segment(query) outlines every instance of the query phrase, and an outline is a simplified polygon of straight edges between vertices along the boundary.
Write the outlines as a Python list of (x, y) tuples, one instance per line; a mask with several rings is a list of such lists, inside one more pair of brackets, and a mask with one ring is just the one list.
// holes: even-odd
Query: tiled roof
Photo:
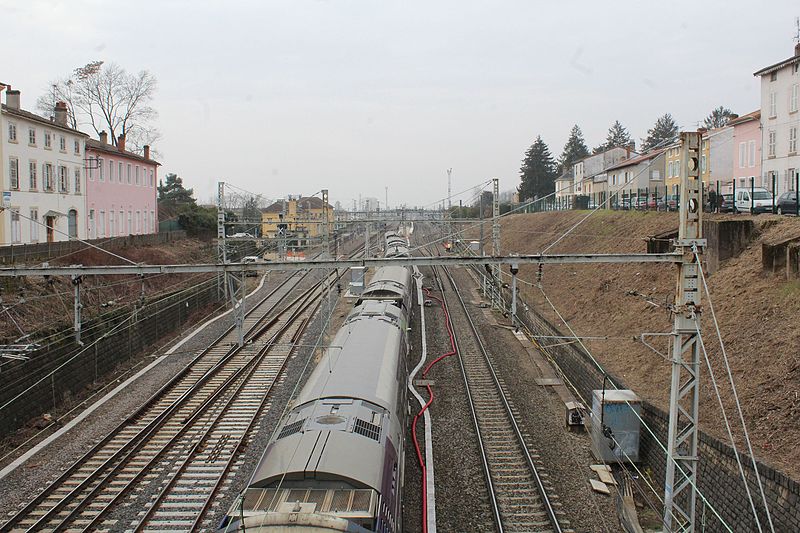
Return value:
[(69, 127), (60, 125), (51, 120), (45, 118), (25, 110), (9, 108), (6, 104), (2, 104), (0, 108), (3, 112), (46, 125), (53, 128), (74, 134), (88, 137), (87, 134)]
[(140, 155), (126, 150), (121, 151), (115, 146), (92, 139), (86, 139), (86, 148), (92, 150), (98, 151), (109, 154), (123, 155), (128, 158), (160, 166), (160, 163), (152, 159), (147, 159)]
[(663, 148), (651, 151), (633, 158), (618, 162), (618, 163), (607, 168), (606, 171), (608, 171), (635, 165), (648, 160), (653, 159), (659, 156), (665, 152), (667, 148)]
[(732, 119), (728, 122), (727, 126), (732, 126), (740, 124), (754, 120), (759, 120), (761, 116), (761, 112), (760, 109), (741, 116), (737, 117), (739, 118)]
[[(323, 203), (321, 199), (317, 197), (302, 197), (296, 200), (298, 205), (302, 209), (322, 209)], [(284, 209), (284, 203), (289, 201), (281, 199), (283, 200), (278, 200), (269, 206), (261, 210), (264, 213), (281, 213)], [(329, 203), (328, 209), (333, 210), (333, 208)]]
[(784, 60), (777, 63), (764, 68), (758, 71), (753, 74), (755, 76), (761, 76), (769, 74), (782, 68), (796, 63), (800, 62), (800, 55), (797, 54), (792, 57)]

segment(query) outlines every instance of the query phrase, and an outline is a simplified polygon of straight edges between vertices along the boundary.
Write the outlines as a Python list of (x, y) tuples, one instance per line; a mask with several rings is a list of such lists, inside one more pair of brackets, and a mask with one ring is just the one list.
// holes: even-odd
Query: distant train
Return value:
[[(290, 530), (297, 533), (340, 531), (363, 532), (401, 532), (404, 443), (407, 412), (407, 331), (413, 297), (411, 273), (404, 266), (389, 266), (378, 269), (322, 357), (268, 445), (246, 489), (220, 525), (223, 531), (274, 532)], [(386, 256), (402, 249), (408, 254), (407, 241), (396, 234), (386, 234)]]

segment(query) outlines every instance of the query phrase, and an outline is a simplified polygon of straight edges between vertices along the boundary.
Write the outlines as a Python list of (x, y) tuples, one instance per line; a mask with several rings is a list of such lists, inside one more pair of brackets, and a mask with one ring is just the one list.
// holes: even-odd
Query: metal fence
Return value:
[[(800, 215), (800, 173), (784, 196), (779, 189), (776, 176), (771, 176), (771, 182), (756, 186), (754, 177), (747, 178), (744, 187), (741, 180), (719, 180), (709, 183), (701, 182), (703, 191), (703, 207), (705, 212), (739, 213), (751, 214), (765, 212)], [(677, 211), (680, 197), (680, 185), (665, 185), (608, 192), (604, 191), (587, 194), (558, 194), (530, 202), (523, 212), (555, 211), (581, 209), (596, 209), (646, 211)], [(768, 205), (759, 205), (756, 199), (757, 190), (763, 193), (766, 188), (769, 198)], [(745, 191), (748, 193), (737, 200), (737, 191)]]

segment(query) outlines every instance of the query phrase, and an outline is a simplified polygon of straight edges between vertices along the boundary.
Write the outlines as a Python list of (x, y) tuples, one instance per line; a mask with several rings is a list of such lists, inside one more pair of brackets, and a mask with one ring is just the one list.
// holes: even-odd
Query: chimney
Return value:
[(108, 135), (106, 131), (101, 131), (99, 135), (99, 141), (104, 145), (108, 143)]
[(58, 126), (67, 127), (68, 110), (65, 102), (60, 101), (55, 104), (54, 112), (55, 122)]
[(20, 90), (12, 90), (11, 86), (7, 86), (6, 95), (6, 104), (9, 109), (20, 110)]
[(117, 149), (122, 152), (125, 151), (125, 134), (121, 134), (118, 136)]
[(144, 145), (143, 148), (143, 154), (145, 159), (149, 160), (150, 158), (150, 146), (148, 145)]

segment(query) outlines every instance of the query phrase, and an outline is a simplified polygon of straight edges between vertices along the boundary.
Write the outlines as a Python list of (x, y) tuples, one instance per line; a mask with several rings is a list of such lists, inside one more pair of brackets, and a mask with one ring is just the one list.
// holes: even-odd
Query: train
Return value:
[[(397, 533), (402, 531), (402, 497), (405, 431), (407, 426), (407, 381), (408, 325), (412, 315), (413, 279), (408, 268), (400, 266), (385, 266), (377, 269), (271, 438), (246, 488), (220, 524), (220, 531), (319, 533), (335, 531), (358, 533)], [(395, 233), (387, 233), (383, 255), (395, 257), (402, 247), (409, 254), (407, 241)]]

